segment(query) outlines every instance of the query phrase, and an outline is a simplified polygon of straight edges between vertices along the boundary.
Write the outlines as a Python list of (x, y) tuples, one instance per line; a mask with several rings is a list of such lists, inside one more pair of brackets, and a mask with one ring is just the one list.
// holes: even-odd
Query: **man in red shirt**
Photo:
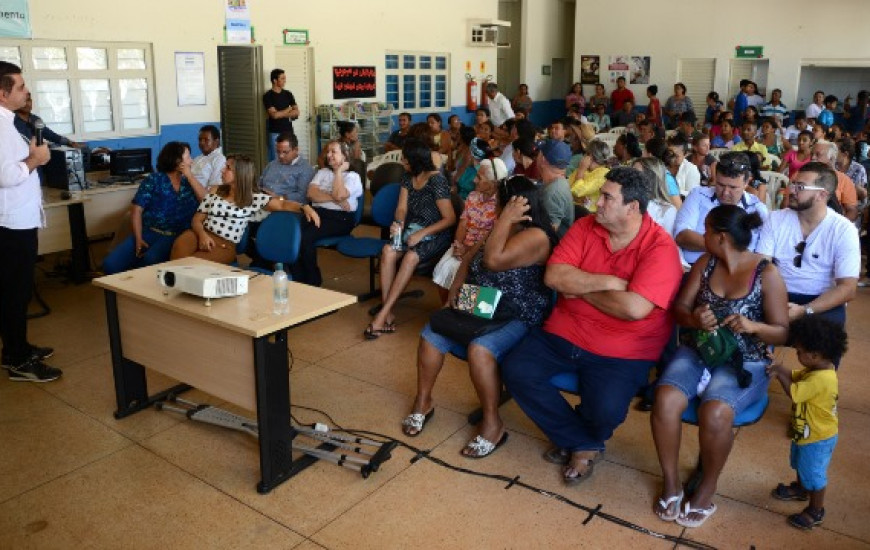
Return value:
[[(649, 370), (658, 359), (673, 329), (668, 310), (678, 290), (682, 273), (677, 247), (670, 235), (646, 214), (649, 195), (643, 174), (627, 167), (618, 167), (610, 171), (600, 191), (596, 214), (577, 221), (561, 240), (548, 261), (545, 283), (560, 294), (555, 308), (541, 329), (534, 329), (506, 358), (502, 365), (504, 383), (518, 404), (556, 446), (544, 455), (548, 461), (564, 464), (563, 477), (567, 485), (587, 478), (592, 472), (592, 467), (613, 432), (625, 419), (630, 401), (647, 380)], [(579, 377), (580, 406), (575, 411), (550, 381), (554, 375), (571, 372)]]
[(619, 77), (617, 80), (617, 88), (611, 92), (611, 105), (612, 113), (615, 113), (621, 110), (625, 101), (631, 101), (634, 106), (635, 102), (635, 99), (632, 91), (626, 88), (626, 81), (624, 77)]

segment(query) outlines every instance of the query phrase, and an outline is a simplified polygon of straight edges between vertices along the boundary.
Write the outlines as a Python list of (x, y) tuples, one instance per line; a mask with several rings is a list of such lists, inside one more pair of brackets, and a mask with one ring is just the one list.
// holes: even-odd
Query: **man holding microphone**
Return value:
[(44, 225), (42, 207), (42, 196), (37, 168), (50, 160), (49, 148), (42, 142), (41, 129), (29, 143), (19, 134), (14, 125), (15, 111), (26, 104), (28, 91), (19, 67), (10, 63), (0, 61), (0, 337), (2, 341), (2, 365), (9, 370), (9, 379), (15, 381), (48, 382), (61, 377), (62, 371), (43, 364), (43, 360), (53, 354), (53, 349), (32, 346), (27, 340), (27, 310), (33, 288), (35, 263), (38, 249), (38, 228)]

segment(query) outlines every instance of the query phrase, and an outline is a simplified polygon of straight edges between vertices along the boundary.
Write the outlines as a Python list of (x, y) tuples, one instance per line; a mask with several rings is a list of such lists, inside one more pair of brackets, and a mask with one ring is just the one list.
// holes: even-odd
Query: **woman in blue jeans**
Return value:
[(473, 340), (466, 346), (433, 331), (429, 323), (423, 328), (418, 349), (417, 374), (417, 392), (412, 411), (403, 422), (403, 432), (409, 436), (417, 436), (434, 413), (432, 391), (447, 352), (467, 355), (470, 376), (481, 404), (483, 416), (478, 433), (461, 451), (468, 458), (482, 458), (490, 454), (507, 440), (507, 433), (498, 411), (501, 383), (498, 371), (498, 361), (522, 339), (531, 327), (542, 323), (550, 303), (551, 292), (543, 283), (545, 264), (557, 239), (547, 216), (539, 191), (534, 182), (522, 176), (515, 176), (499, 184), (498, 199), (499, 216), (486, 242), (477, 244), (478, 250), (460, 265), (448, 295), (448, 304), (453, 304), (463, 283), (468, 283), (498, 288), (503, 293), (500, 304), (509, 303), (517, 315), (505, 325)]
[(172, 247), (177, 236), (190, 227), (192, 218), (207, 191), (191, 174), (190, 146), (186, 143), (173, 141), (166, 144), (159, 153), (156, 164), (156, 171), (143, 180), (132, 201), (131, 218), (132, 234), (115, 247), (103, 261), (103, 271), (108, 275), (169, 260)]
[[(712, 500), (718, 479), (730, 451), (733, 439), (732, 425), (735, 415), (762, 397), (767, 390), (769, 381), (764, 369), (768, 363), (767, 346), (785, 344), (788, 331), (788, 301), (784, 283), (776, 267), (762, 256), (748, 250), (753, 230), (763, 223), (758, 213), (748, 214), (738, 206), (722, 205), (711, 210), (706, 219), (704, 239), (707, 252), (695, 264), (673, 306), (674, 317), (680, 326), (697, 330), (693, 334), (729, 330), (736, 336), (739, 357), (715, 368), (706, 366), (696, 349), (697, 338), (689, 345), (681, 346), (665, 369), (657, 387), (651, 421), (654, 439), (663, 475), (664, 489), (653, 509), (662, 520), (673, 521), (687, 527), (698, 527), (717, 510)], [(679, 476), (679, 456), (682, 415), (690, 400), (699, 395), (702, 404), (698, 408), (701, 461), (704, 465), (701, 480), (695, 493), (685, 500)]]

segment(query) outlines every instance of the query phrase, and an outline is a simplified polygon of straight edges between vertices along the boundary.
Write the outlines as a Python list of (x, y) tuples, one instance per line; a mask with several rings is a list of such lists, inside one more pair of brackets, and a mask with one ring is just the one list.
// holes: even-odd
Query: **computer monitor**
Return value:
[(114, 177), (129, 177), (131, 178), (152, 172), (151, 148), (136, 148), (134, 149), (123, 149), (110, 152), (110, 175)]

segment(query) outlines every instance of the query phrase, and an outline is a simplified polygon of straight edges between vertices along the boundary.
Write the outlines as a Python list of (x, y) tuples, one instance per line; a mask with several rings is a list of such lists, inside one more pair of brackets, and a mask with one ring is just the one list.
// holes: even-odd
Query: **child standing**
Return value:
[(788, 485), (780, 483), (771, 493), (775, 499), (790, 501), (809, 501), (809, 505), (801, 513), (788, 516), (788, 523), (797, 528), (808, 530), (822, 523), (825, 515), (824, 499), (827, 482), (827, 470), (837, 440), (838, 428), (837, 406), (838, 390), (837, 374), (832, 359), (842, 356), (847, 347), (847, 335), (841, 327), (817, 315), (809, 315), (792, 322), (789, 328), (789, 344), (796, 349), (798, 359), (804, 369), (791, 371), (780, 363), (772, 363), (768, 368), (768, 373), (776, 378), (793, 402), (792, 437), (790, 459), (791, 467), (796, 470), (798, 480)]

